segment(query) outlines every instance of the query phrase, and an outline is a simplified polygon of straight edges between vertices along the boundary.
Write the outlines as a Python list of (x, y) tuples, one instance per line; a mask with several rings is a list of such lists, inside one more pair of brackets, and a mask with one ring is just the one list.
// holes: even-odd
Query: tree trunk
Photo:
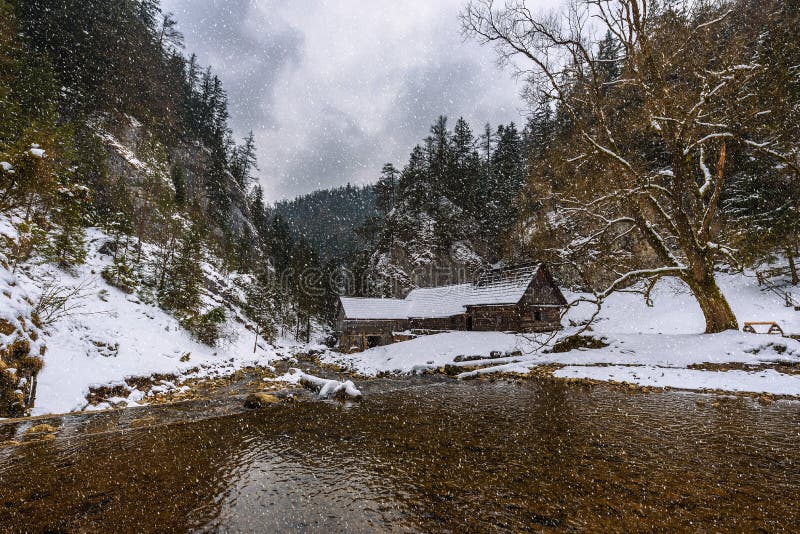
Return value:
[(786, 252), (790, 270), (791, 276), (791, 281), (792, 285), (798, 285), (800, 282), (800, 278), (798, 278), (798, 272), (795, 260), (795, 256), (791, 247), (787, 247)]
[(693, 279), (686, 280), (691, 290), (702, 310), (706, 324), (705, 333), (718, 333), (727, 330), (738, 330), (738, 323), (736, 318), (725, 297), (717, 284), (713, 273), (707, 273), (700, 282)]
[(255, 337), (253, 353), (255, 354), (257, 351), (258, 344), (257, 344), (260, 331), (260, 326), (257, 322), (256, 327)]

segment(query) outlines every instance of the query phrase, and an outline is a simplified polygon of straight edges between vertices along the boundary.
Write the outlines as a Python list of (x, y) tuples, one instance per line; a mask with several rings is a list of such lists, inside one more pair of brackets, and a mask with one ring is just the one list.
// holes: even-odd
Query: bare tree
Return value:
[[(551, 221), (571, 233), (571, 239), (557, 252), (568, 262), (615, 257), (606, 267), (614, 273), (604, 288), (595, 291), (598, 303), (614, 292), (645, 281), (650, 288), (660, 277), (678, 277), (688, 285), (704, 314), (707, 333), (738, 328), (737, 320), (715, 280), (714, 266), (720, 259), (737, 266), (736, 252), (717, 240), (721, 223), (719, 215), (720, 199), (726, 185), (727, 144), (742, 146), (758, 144), (761, 151), (770, 150), (768, 142), (749, 138), (740, 126), (757, 112), (744, 93), (761, 67), (748, 59), (747, 36), (730, 36), (733, 10), (727, 1), (695, 2), (688, 7), (655, 9), (649, 0), (571, 0), (560, 12), (538, 17), (523, 1), (511, 0), (499, 7), (491, 0), (471, 1), (461, 15), (465, 34), (496, 47), (501, 65), (509, 65), (528, 80), (540, 100), (553, 102), (568, 128), (556, 153), (560, 159), (562, 183), (552, 189), (558, 211)], [(619, 46), (618, 56), (598, 55), (600, 36), (610, 36)]]

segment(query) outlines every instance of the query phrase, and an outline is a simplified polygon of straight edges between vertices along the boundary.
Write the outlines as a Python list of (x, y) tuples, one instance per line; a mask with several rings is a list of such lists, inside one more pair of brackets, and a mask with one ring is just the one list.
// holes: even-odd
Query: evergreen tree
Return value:
[(193, 227), (185, 231), (180, 239), (176, 254), (168, 266), (163, 289), (159, 292), (159, 302), (164, 309), (184, 314), (197, 314), (200, 306), (200, 299), (203, 276), (201, 265), (202, 257), (202, 246), (201, 235), (198, 228)]
[(245, 139), (243, 144), (235, 149), (232, 157), (231, 168), (234, 178), (243, 189), (247, 189), (253, 179), (251, 174), (253, 170), (257, 170), (257, 163), (255, 142), (252, 130)]
[(621, 67), (619, 57), (620, 46), (617, 40), (616, 40), (609, 29), (607, 31), (604, 39), (600, 41), (598, 50), (596, 67), (602, 74), (603, 79), (607, 81), (617, 80), (621, 72)]
[(177, 206), (183, 206), (186, 201), (186, 178), (185, 167), (181, 161), (177, 161), (172, 167), (170, 174), (175, 193), (174, 196), (174, 201)]
[(304, 337), (307, 343), (310, 339), (311, 329), (311, 318), (319, 313), (321, 301), (324, 296), (324, 288), (321, 282), (322, 273), (318, 257), (305, 239), (301, 238), (294, 247), (291, 254), (291, 289), (294, 299), (297, 304), (297, 312), (298, 320), (296, 325), (297, 329), (295, 334), (298, 339)]
[(453, 176), (452, 197), (453, 202), (460, 206), (474, 219), (480, 210), (480, 197), (482, 166), (476, 148), (476, 140), (469, 125), (463, 118), (458, 118), (453, 131), (452, 146), (454, 168), (451, 172)]
[(274, 274), (266, 266), (257, 270), (252, 282), (247, 289), (247, 297), (245, 308), (247, 315), (255, 324), (257, 329), (256, 336), (260, 336), (269, 343), (274, 342), (277, 335), (278, 310), (276, 305), (279, 295)]
[(393, 209), (397, 201), (398, 178), (399, 172), (392, 163), (386, 163), (382, 169), (381, 176), (376, 185), (376, 206), (384, 213), (388, 213)]

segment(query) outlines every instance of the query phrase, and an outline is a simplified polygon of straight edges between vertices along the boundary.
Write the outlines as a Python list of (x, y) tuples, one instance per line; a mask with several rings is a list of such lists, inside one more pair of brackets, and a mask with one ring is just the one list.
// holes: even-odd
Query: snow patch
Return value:
[(264, 379), (268, 381), (283, 382), (291, 384), (298, 384), (316, 391), (319, 397), (324, 399), (342, 397), (354, 399), (360, 399), (362, 394), (351, 380), (340, 381), (321, 378), (305, 373), (298, 369), (292, 368), (285, 374), (279, 377), (271, 379)]
[(734, 392), (766, 393), (776, 395), (800, 395), (800, 376), (784, 374), (770, 369), (752, 372), (736, 370), (726, 371), (714, 371), (687, 369), (666, 368), (649, 366), (638, 367), (622, 366), (598, 367), (568, 366), (554, 372), (554, 376), (564, 378), (578, 378), (631, 383), (644, 386), (694, 390), (718, 390)]

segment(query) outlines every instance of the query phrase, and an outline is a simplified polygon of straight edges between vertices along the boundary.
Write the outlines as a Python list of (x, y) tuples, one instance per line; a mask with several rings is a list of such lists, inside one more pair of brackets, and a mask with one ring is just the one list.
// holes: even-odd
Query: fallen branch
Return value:
[(335, 398), (343, 400), (350, 399), (362, 399), (362, 394), (351, 380), (340, 381), (325, 379), (304, 373), (298, 369), (292, 369), (293, 372), (300, 375), (297, 383), (317, 393), (320, 398)]

